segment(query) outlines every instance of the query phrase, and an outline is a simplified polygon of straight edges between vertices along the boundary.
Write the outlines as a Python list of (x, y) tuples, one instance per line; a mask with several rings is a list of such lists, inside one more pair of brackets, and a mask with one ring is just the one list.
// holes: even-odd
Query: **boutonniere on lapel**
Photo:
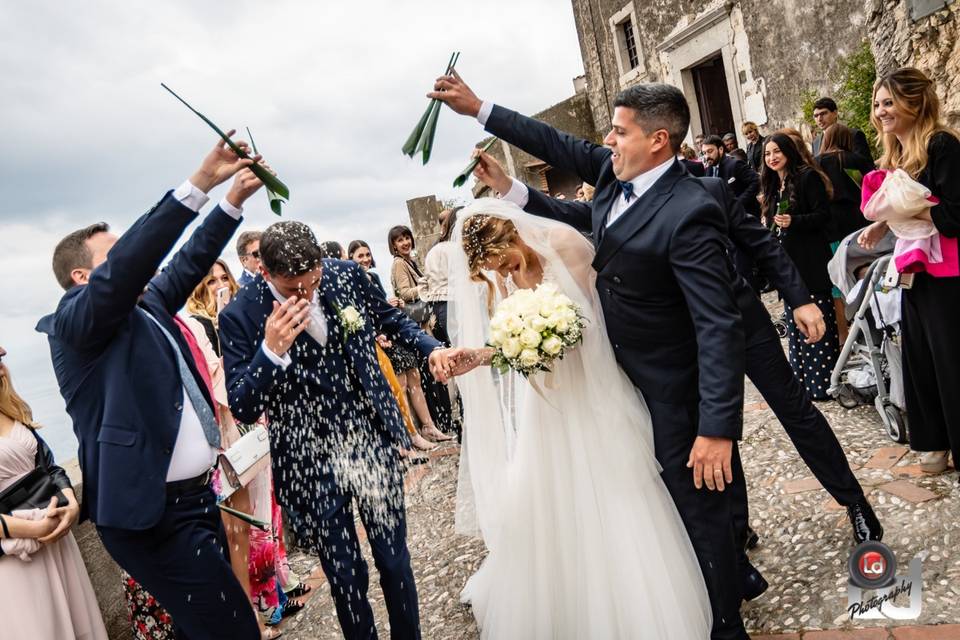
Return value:
[(735, 182), (736, 180), (736, 178), (735, 177), (731, 177), (728, 181), (728, 184), (731, 184)]
[(364, 327), (365, 321), (360, 313), (354, 306), (350, 305), (343, 307), (335, 304), (336, 311), (344, 331), (345, 336), (347, 337), (360, 330)]

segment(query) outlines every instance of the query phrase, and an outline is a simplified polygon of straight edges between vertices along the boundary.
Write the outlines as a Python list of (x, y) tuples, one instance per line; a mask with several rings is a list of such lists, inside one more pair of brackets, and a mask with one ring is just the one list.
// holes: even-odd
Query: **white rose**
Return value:
[(527, 348), (535, 348), (541, 343), (541, 337), (540, 333), (531, 329), (524, 329), (520, 335), (520, 343)]
[(353, 306), (349, 306), (342, 310), (341, 315), (344, 323), (352, 325), (356, 324), (360, 319), (360, 314)]
[(505, 321), (505, 316), (502, 312), (498, 310), (491, 320), (490, 325), (491, 331), (502, 331), (506, 328), (504, 327)]
[(504, 356), (508, 358), (514, 358), (521, 352), (522, 346), (520, 342), (517, 338), (509, 338), (502, 343), (501, 350)]
[(491, 331), (491, 343), (495, 345), (501, 345), (507, 339), (508, 335), (505, 331), (498, 329)]
[(555, 332), (562, 334), (566, 333), (569, 329), (570, 325), (565, 319), (561, 318), (554, 326)]
[(520, 363), (525, 367), (531, 367), (537, 365), (540, 361), (540, 355), (535, 349), (524, 349), (519, 355)]
[(563, 342), (558, 336), (552, 336), (543, 341), (541, 347), (543, 351), (550, 355), (556, 355), (563, 349)]
[(504, 321), (503, 326), (505, 330), (511, 334), (516, 334), (523, 328), (523, 324), (520, 318), (516, 315), (512, 315), (507, 317)]
[(547, 319), (538, 314), (531, 317), (527, 322), (527, 327), (539, 333), (543, 331), (547, 326)]

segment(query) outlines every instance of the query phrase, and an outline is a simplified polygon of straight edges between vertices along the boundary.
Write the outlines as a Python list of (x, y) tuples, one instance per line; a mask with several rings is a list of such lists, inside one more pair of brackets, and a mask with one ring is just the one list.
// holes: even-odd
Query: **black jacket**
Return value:
[[(851, 128), (854, 137), (853, 144), (853, 151), (862, 157), (868, 159), (872, 162), (873, 159), (869, 144), (863, 131), (855, 128)], [(819, 157), (823, 138), (823, 132), (819, 132), (812, 142), (812, 153), (815, 157)]]
[(861, 188), (847, 172), (847, 170), (857, 170), (863, 177), (874, 168), (872, 161), (852, 152), (821, 154), (817, 159), (821, 167), (830, 179), (833, 189), (833, 197), (830, 203), (831, 218), (827, 232), (829, 241), (834, 242), (841, 240), (851, 233), (866, 226), (870, 223), (865, 219), (860, 209), (861, 201)]
[[(825, 184), (817, 172), (809, 168), (805, 168), (796, 176), (796, 183), (788, 188), (784, 195), (791, 193), (791, 208), (787, 211), (791, 216), (791, 222), (789, 227), (783, 230), (781, 242), (799, 271), (804, 282), (810, 291), (815, 294), (831, 290), (833, 286), (827, 271), (827, 264), (832, 256), (827, 235), (831, 215), (828, 196)], [(767, 212), (769, 218), (776, 213), (774, 201)]]
[(762, 136), (758, 138), (757, 143), (748, 143), (746, 151), (748, 164), (758, 173), (760, 172), (763, 161), (763, 146), (765, 142), (765, 137)]
[(698, 407), (698, 435), (740, 438), (744, 366), (744, 335), (741, 318), (730, 283), (732, 276), (726, 252), (726, 219), (720, 207), (700, 183), (677, 162), (644, 194), (637, 198), (614, 224), (605, 226), (613, 202), (622, 194), (612, 169), (611, 150), (560, 131), (497, 105), (486, 122), (487, 131), (554, 166), (576, 173), (583, 181), (596, 185), (595, 198), (589, 207), (566, 208), (561, 200), (530, 198), (527, 211), (564, 222), (584, 232), (591, 231), (597, 250), (593, 264), (605, 320), (616, 358), (632, 381), (651, 401)]
[(717, 166), (708, 168), (706, 172), (706, 177), (717, 177), (722, 179), (734, 193), (739, 203), (748, 214), (759, 215), (759, 204), (757, 200), (757, 195), (759, 191), (759, 175), (745, 162), (733, 156), (725, 154)]
[(918, 181), (928, 187), (941, 202), (931, 209), (932, 220), (939, 233), (945, 236), (954, 238), (960, 236), (960, 180), (957, 175), (960, 170), (960, 140), (946, 132), (938, 132), (932, 136), (928, 144), (928, 163), (918, 177)]

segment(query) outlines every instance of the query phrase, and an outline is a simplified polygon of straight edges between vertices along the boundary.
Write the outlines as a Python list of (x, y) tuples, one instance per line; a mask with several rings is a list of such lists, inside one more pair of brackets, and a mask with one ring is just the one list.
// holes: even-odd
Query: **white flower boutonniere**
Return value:
[(338, 315), (346, 335), (348, 336), (363, 328), (365, 324), (365, 322), (359, 311), (354, 306), (350, 305), (346, 307), (338, 309)]

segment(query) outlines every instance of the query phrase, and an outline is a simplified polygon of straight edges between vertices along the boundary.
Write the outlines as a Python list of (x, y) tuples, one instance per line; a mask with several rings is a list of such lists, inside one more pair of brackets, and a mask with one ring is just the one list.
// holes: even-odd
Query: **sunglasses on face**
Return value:
[(245, 256), (252, 257), (259, 260), (260, 258), (260, 253), (258, 249), (257, 251), (253, 251), (247, 254), (245, 254)]

